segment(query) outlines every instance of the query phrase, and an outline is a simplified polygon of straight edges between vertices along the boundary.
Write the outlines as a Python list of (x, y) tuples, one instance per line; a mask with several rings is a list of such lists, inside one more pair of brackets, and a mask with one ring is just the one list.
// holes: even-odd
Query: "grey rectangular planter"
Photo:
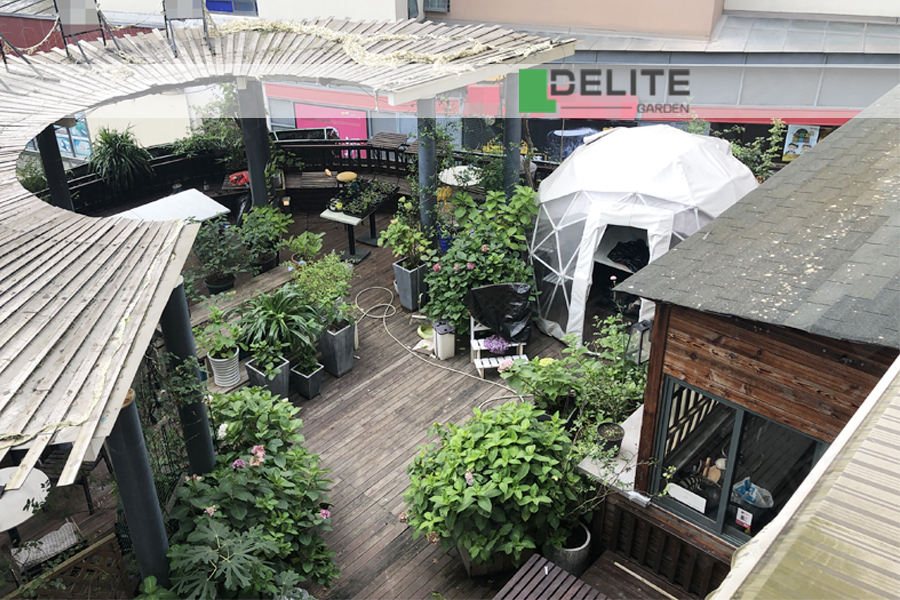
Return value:
[(286, 399), (290, 397), (290, 364), (288, 360), (281, 356), (283, 363), (278, 367), (279, 373), (271, 380), (254, 366), (255, 359), (250, 360), (246, 365), (247, 372), (250, 385), (266, 388), (275, 396), (279, 396)]
[(303, 397), (307, 399), (311, 399), (315, 397), (320, 393), (324, 375), (324, 365), (318, 363), (318, 368), (311, 374), (307, 375), (300, 372), (294, 368), (291, 369), (291, 386)]
[(426, 292), (425, 276), (427, 265), (424, 264), (412, 270), (405, 269), (401, 264), (403, 260), (393, 263), (393, 267), (395, 278), (397, 291), (400, 298), (401, 305), (408, 310), (414, 311), (419, 309), (421, 297)]
[(320, 342), (322, 353), (322, 360), (325, 370), (336, 377), (341, 377), (352, 369), (354, 365), (354, 325), (347, 321), (345, 326), (336, 333), (327, 328)]

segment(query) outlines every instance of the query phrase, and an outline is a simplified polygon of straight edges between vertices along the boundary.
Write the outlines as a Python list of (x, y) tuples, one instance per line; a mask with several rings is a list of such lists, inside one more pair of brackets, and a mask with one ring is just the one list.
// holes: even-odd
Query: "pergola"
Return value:
[(20, 186), (15, 173), (16, 160), (27, 143), (50, 125), (77, 112), (126, 99), (191, 85), (230, 81), (293, 81), (352, 84), (389, 94), (391, 104), (426, 98), (472, 83), (573, 54), (575, 40), (552, 40), (485, 25), (452, 26), (411, 21), (365, 22), (325, 19), (296, 23), (271, 23), (255, 20), (232, 22), (207, 41), (199, 29), (176, 29), (177, 57), (162, 31), (119, 38), (120, 52), (99, 43), (80, 43), (87, 61), (76, 62), (62, 49), (30, 56), (28, 62), (12, 57), (5, 69), (0, 66), (0, 145), (0, 460), (16, 445), (30, 449), (7, 487), (19, 488), (47, 445), (70, 442), (74, 445), (58, 485), (70, 485), (75, 479), (90, 443), (110, 435), (148, 342), (175, 287), (198, 227), (184, 222), (146, 222), (114, 217), (93, 219), (45, 204)]

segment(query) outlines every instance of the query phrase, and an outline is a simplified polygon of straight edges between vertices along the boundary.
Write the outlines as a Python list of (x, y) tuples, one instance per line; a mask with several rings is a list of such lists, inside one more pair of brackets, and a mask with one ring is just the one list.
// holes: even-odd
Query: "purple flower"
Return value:
[(471, 262), (467, 262), (466, 265), (468, 270), (473, 270), (475, 265)]
[(484, 340), (484, 347), (486, 349), (494, 354), (503, 354), (509, 349), (509, 344), (505, 339), (498, 335), (492, 335)]
[(325, 509), (321, 509), (319, 513), (319, 515), (322, 519), (326, 519), (330, 518), (331, 515), (330, 511), (329, 511)]
[(247, 466), (247, 463), (242, 459), (236, 459), (232, 464), (232, 468), (234, 469), (243, 468)]

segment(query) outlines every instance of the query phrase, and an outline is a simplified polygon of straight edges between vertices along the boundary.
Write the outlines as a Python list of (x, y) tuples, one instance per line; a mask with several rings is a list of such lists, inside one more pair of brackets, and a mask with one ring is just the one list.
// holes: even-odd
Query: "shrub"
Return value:
[(277, 252), (281, 245), (282, 236), (288, 233), (289, 227), (294, 221), (290, 216), (284, 214), (271, 205), (253, 207), (244, 217), (240, 229), (240, 233), (244, 246), (251, 253), (251, 262), (263, 262), (271, 255)]
[(279, 588), (303, 581), (329, 586), (338, 574), (333, 552), (328, 550), (319, 532), (330, 529), (327, 469), (319, 468), (319, 457), (302, 447), (301, 420), (295, 417), (299, 409), (260, 388), (244, 388), (234, 393), (214, 396), (210, 403), (210, 417), (216, 430), (217, 462), (213, 471), (201, 477), (188, 478), (178, 493), (178, 502), (170, 516), (179, 522), (170, 550), (173, 589), (179, 596), (197, 598), (256, 597), (278, 593)]
[(466, 549), (476, 565), (489, 562), (498, 554), (508, 554), (518, 563), (524, 550), (538, 548), (545, 542), (559, 544), (566, 534), (562, 522), (573, 515), (582, 505), (589, 487), (568, 457), (570, 441), (558, 417), (542, 422), (537, 419), (543, 413), (530, 404), (512, 402), (499, 408), (482, 412), (476, 409), (472, 418), (462, 426), (435, 424), (429, 433), (437, 433), (439, 440), (423, 446), (408, 468), (411, 485), (404, 498), (408, 506), (408, 523), (415, 528), (415, 536), (425, 533), (433, 543), (440, 541), (446, 550), (454, 544)]
[(119, 131), (103, 127), (98, 132), (93, 144), (92, 151), (89, 161), (90, 170), (103, 178), (111, 191), (116, 192), (126, 191), (152, 175), (151, 156), (149, 152), (141, 146), (130, 129)]
[(455, 326), (458, 334), (466, 333), (469, 327), (469, 311), (463, 301), (466, 294), (472, 288), (490, 284), (518, 282), (534, 285), (532, 268), (520, 258), (519, 253), (511, 250), (504, 236), (493, 226), (485, 224), (466, 231), (457, 236), (445, 255), (432, 252), (426, 277), (430, 299), (424, 310), (432, 320), (445, 319)]
[(398, 203), (398, 210), (388, 227), (381, 235), (378, 241), (379, 246), (386, 244), (392, 247), (392, 252), (394, 256), (404, 261), (404, 268), (411, 270), (421, 265), (425, 259), (431, 241), (422, 229), (416, 207), (413, 202), (401, 197)]
[(193, 274), (209, 282), (220, 282), (242, 272), (247, 272), (250, 267), (248, 254), (242, 244), (239, 230), (229, 224), (225, 217), (218, 217), (203, 222), (199, 230), (193, 246), (194, 251), (200, 263), (200, 268)]

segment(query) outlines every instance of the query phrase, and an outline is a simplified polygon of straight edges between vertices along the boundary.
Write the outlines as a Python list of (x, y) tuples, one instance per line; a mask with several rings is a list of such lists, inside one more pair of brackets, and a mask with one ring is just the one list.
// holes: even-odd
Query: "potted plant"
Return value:
[(237, 274), (249, 270), (249, 263), (247, 253), (242, 245), (240, 232), (223, 217), (213, 219), (203, 222), (192, 247), (201, 265), (196, 274), (203, 279), (211, 295), (223, 292), (232, 288)]
[(281, 245), (281, 239), (289, 230), (289, 225), (293, 223), (293, 219), (289, 216), (282, 213), (270, 205), (253, 207), (243, 218), (240, 230), (242, 240), (251, 256), (251, 262), (258, 272), (265, 272), (275, 267), (278, 263), (278, 251)]
[(599, 439), (598, 446), (599, 452), (605, 452), (612, 451), (614, 456), (620, 451), (625, 433), (624, 428), (618, 423), (612, 421), (609, 421), (598, 424), (597, 428), (597, 434)]
[(542, 421), (537, 418), (544, 414), (529, 403), (512, 403), (483, 412), (475, 408), (474, 416), (462, 425), (435, 424), (431, 430), (439, 439), (422, 447), (409, 466), (410, 487), (403, 498), (408, 505), (407, 521), (415, 530), (414, 536), (424, 533), (432, 543), (441, 543), (446, 550), (456, 545), (470, 576), (516, 567), (545, 542), (557, 543), (566, 536), (560, 527), (564, 517), (579, 507), (587, 485), (572, 461), (568, 460), (570, 441), (558, 416)]
[(313, 345), (304, 345), (302, 349), (292, 355), (291, 360), (291, 385), (303, 398), (312, 399), (321, 392), (325, 366), (317, 361), (317, 348)]
[(212, 371), (215, 384), (222, 387), (232, 387), (240, 381), (239, 360), (239, 341), (241, 330), (237, 323), (230, 322), (231, 316), (229, 312), (222, 309), (215, 302), (209, 305), (209, 319), (205, 327), (195, 329), (194, 334), (197, 342), (201, 349), (205, 351)]
[(325, 234), (321, 232), (317, 234), (307, 231), (287, 240), (284, 244), (285, 248), (292, 253), (291, 261), (297, 266), (311, 262), (318, 255), (322, 248), (322, 240)]
[(381, 235), (378, 241), (378, 246), (391, 245), (394, 256), (399, 258), (393, 265), (396, 285), (401, 305), (408, 310), (414, 311), (419, 309), (421, 296), (426, 292), (425, 277), (427, 266), (424, 260), (431, 242), (419, 223), (414, 204), (405, 198), (401, 198), (398, 205), (399, 209), (387, 228)]
[(353, 368), (356, 331), (350, 308), (344, 299), (350, 292), (350, 281), (353, 276), (353, 267), (341, 261), (337, 254), (329, 253), (320, 259), (309, 263), (302, 269), (294, 270), (294, 283), (298, 291), (304, 298), (304, 302), (315, 308), (325, 329), (321, 337), (322, 361), (327, 371), (338, 378)]
[(290, 364), (288, 359), (283, 356), (284, 345), (267, 341), (255, 342), (250, 345), (250, 352), (253, 357), (246, 366), (250, 386), (266, 388), (271, 394), (285, 398), (290, 398)]
[(93, 143), (91, 155), (89, 160), (90, 170), (100, 176), (105, 181), (111, 192), (120, 193), (132, 188), (152, 174), (151, 157), (149, 152), (140, 145), (130, 128), (122, 131), (101, 127), (97, 133)]

